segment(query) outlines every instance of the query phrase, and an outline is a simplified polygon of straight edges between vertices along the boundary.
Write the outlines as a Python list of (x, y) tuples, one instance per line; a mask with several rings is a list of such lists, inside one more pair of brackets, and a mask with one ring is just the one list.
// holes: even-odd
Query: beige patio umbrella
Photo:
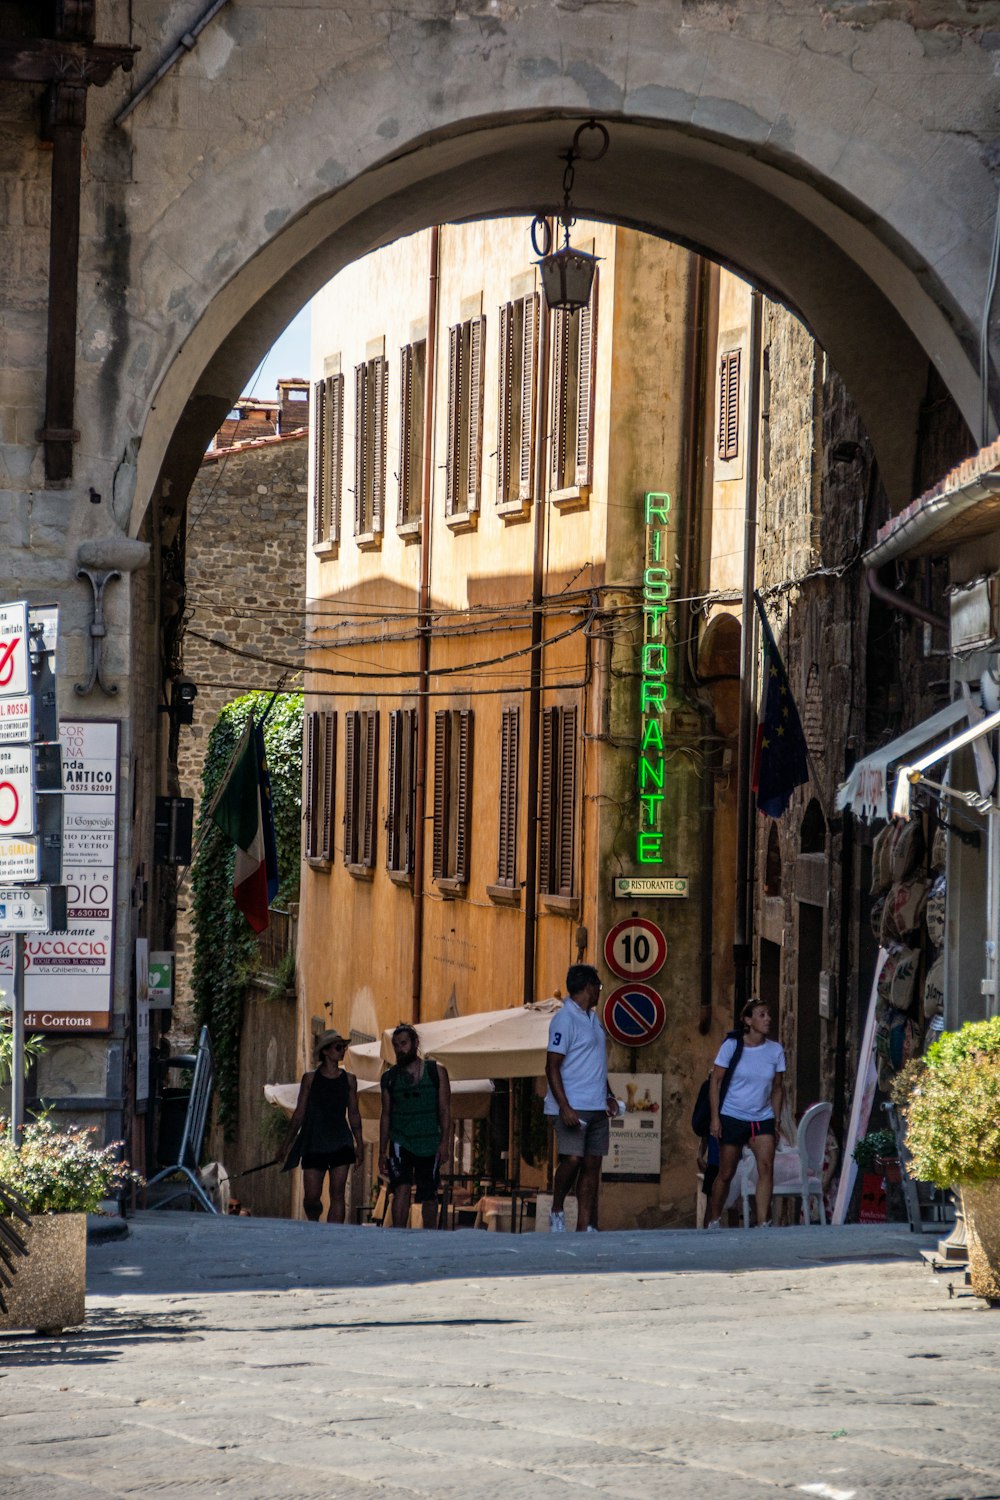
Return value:
[(383, 1069), (383, 1059), (381, 1045), (377, 1040), (372, 1042), (352, 1044), (348, 1048), (343, 1065), (346, 1070), (354, 1074), (359, 1081), (377, 1083)]
[[(420, 1050), (425, 1056), (436, 1055), (433, 1048), (462, 1037), (485, 1026), (503, 1019), (519, 1016), (525, 1007), (517, 1006), (508, 1008), (419, 1023), (416, 1028), (420, 1042)], [(391, 1041), (394, 1028), (389, 1028), (382, 1032), (381, 1053), (386, 1062), (392, 1063), (396, 1060)]]
[(444, 1065), (453, 1081), (488, 1076), (492, 1078), (536, 1077), (545, 1073), (549, 1023), (561, 1006), (561, 1000), (551, 999), (496, 1014), (496, 1018), (467, 1034), (427, 1046), (427, 1054)]

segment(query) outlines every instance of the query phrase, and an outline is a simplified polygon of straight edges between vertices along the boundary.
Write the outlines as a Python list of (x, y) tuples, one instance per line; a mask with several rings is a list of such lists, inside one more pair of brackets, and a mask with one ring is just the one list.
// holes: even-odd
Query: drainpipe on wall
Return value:
[(752, 748), (755, 735), (756, 641), (754, 592), (756, 556), (761, 362), (762, 346), (762, 299), (759, 290), (752, 290), (749, 364), (747, 432), (747, 477), (744, 536), (744, 564), (742, 598), (742, 642), (737, 797), (737, 852), (734, 957), (735, 981), (734, 1014), (737, 1019), (749, 995), (749, 983), (752, 955), (752, 866), (754, 850), (754, 806), (750, 783), (752, 767)]
[(418, 684), (414, 802), (415, 808), (413, 888), (413, 924), (411, 1006), (411, 1023), (418, 1024), (421, 1018), (425, 843), (427, 760), (427, 733), (430, 648), (430, 584), (432, 521), (431, 485), (433, 472), (437, 326), (439, 277), (439, 227), (434, 225), (430, 232), (428, 287), (428, 318), (425, 371), (424, 445), (421, 502), (420, 565), (418, 607), (419, 625), (418, 648)]
[(538, 811), (542, 658), (541, 648), (547, 465), (546, 450), (548, 391), (549, 313), (542, 296), (539, 324), (537, 398), (535, 412), (535, 451), (534, 474), (531, 642), (528, 712), (527, 785), (527, 829), (525, 863), (522, 1004), (534, 1002), (536, 952)]
[[(688, 344), (686, 362), (685, 442), (683, 473), (683, 517), (682, 586), (688, 595), (698, 593), (701, 579), (699, 538), (703, 503), (703, 423), (702, 418), (704, 394), (707, 389), (708, 367), (706, 315), (710, 267), (701, 256), (692, 256), (688, 314)], [(706, 1035), (711, 1023), (713, 992), (714, 799), (715, 793), (714, 740), (715, 718), (710, 704), (698, 690), (697, 668), (693, 658), (694, 648), (690, 640), (681, 654), (683, 690), (698, 710), (702, 723), (701, 745), (703, 750), (699, 814), (700, 870), (700, 933), (699, 1032)]]

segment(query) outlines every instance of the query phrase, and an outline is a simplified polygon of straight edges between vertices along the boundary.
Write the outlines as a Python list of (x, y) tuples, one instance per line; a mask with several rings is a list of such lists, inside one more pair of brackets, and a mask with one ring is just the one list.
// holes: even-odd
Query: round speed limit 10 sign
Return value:
[(633, 917), (617, 923), (607, 934), (604, 945), (604, 957), (608, 968), (620, 978), (642, 980), (657, 974), (664, 965), (667, 954), (667, 944), (664, 934), (656, 924), (644, 918)]

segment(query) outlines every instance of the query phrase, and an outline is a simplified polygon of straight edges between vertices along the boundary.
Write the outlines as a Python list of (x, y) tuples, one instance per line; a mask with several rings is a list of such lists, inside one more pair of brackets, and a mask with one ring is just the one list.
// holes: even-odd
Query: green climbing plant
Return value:
[[(194, 942), (193, 990), (198, 1021), (210, 1028), (215, 1060), (219, 1123), (230, 1140), (237, 1122), (240, 1036), (246, 988), (260, 965), (257, 939), (233, 901), (232, 886), (235, 848), (210, 820), (192, 871)], [(275, 905), (297, 899), (300, 862), (302, 695), (289, 695), (277, 699), (265, 723), (265, 742), (272, 792), (280, 885)], [(210, 734), (203, 768), (199, 829), (206, 825), (206, 815), (252, 710), (259, 721), (270, 700), (270, 693), (254, 692), (237, 699), (222, 710)]]

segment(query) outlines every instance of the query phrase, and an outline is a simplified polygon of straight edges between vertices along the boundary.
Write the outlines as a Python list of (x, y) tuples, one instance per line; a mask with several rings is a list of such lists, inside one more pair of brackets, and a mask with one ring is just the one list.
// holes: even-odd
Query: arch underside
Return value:
[[(738, 272), (802, 317), (846, 384), (873, 442), (887, 491), (896, 506), (911, 497), (919, 413), (931, 357), (967, 421), (977, 402), (970, 329), (946, 291), (906, 245), (888, 243), (889, 234), (795, 163), (748, 155), (741, 147), (663, 125), (610, 119), (611, 148), (602, 162), (577, 169), (575, 200), (580, 216), (608, 220), (677, 240)], [(434, 223), (552, 209), (558, 198), (561, 168), (556, 158), (572, 133), (566, 117), (471, 125), (427, 139), (314, 201), (230, 274), (189, 333), (161, 382), (143, 436), (132, 529), (138, 532), (154, 490), (182, 499), (213, 432), (270, 343), (307, 299), (344, 266), (384, 244)]]

